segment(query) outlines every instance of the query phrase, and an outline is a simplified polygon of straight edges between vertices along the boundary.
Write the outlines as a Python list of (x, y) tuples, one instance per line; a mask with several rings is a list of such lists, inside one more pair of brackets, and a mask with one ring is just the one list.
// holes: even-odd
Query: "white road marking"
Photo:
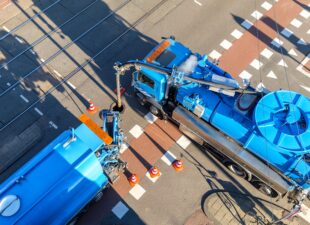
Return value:
[[(3, 63), (2, 66), (5, 70), (9, 70), (8, 69), (7, 63)], [(11, 72), (11, 74), (12, 74), (12, 73)]]
[(253, 17), (258, 20), (263, 16), (263, 14), (256, 10), (250, 15)]
[(287, 28), (284, 28), (281, 32), (281, 34), (287, 38), (288, 38), (294, 33), (292, 31)]
[(252, 76), (253, 75), (248, 72), (244, 70), (245, 71), (242, 71), (239, 75), (240, 78), (245, 79), (250, 79)]
[(244, 34), (243, 33), (236, 29), (230, 34), (237, 39), (242, 38), (240, 37)]
[(21, 38), (17, 37), (14, 38), (20, 43), (23, 44), (24, 42)]
[(139, 200), (143, 195), (146, 191), (145, 190), (141, 185), (137, 184), (128, 192), (137, 200)]
[(159, 176), (157, 176), (153, 178), (151, 177), (149, 171), (146, 173), (146, 177), (148, 177), (154, 184), (162, 174), (163, 173), (159, 172)]
[(307, 44), (302, 38), (298, 40), (300, 41), (297, 42), (297, 44), (302, 45), (307, 45)]
[(273, 45), (278, 48), (279, 48), (283, 45), (283, 41), (282, 41), (276, 37), (276, 39), (275, 37), (271, 43)]
[(9, 30), (6, 26), (1, 27), (7, 32), (10, 32), (10, 28)]
[(120, 201), (112, 208), (112, 212), (120, 219), (122, 219), (125, 214), (129, 211), (128, 207), (121, 201)]
[(305, 17), (303, 18), (308, 19), (310, 15), (310, 12), (306, 11), (308, 10), (303, 9), (300, 14), (300, 16)]
[(310, 52), (305, 59), (299, 64), (301, 65), (298, 65), (296, 69), (305, 75), (309, 78), (310, 78), (310, 72), (309, 72), (305, 70), (304, 69), (304, 65), (308, 65), (307, 64), (310, 59)]
[(265, 1), (262, 5), (261, 3), (261, 7), (267, 10), (271, 9), (272, 6), (269, 2)]
[(35, 51), (31, 49), (29, 51), (34, 55), (36, 55)]
[(186, 136), (182, 135), (177, 141), (176, 143), (184, 149), (186, 149), (191, 143), (191, 142)]
[(144, 117), (149, 123), (153, 124), (158, 118), (159, 117), (157, 117), (150, 112), (148, 112)]
[(221, 56), (221, 54), (215, 50), (214, 50), (208, 55), (213, 59), (219, 59)]
[(285, 67), (288, 67), (286, 63), (282, 58), (278, 63), (278, 65)]
[(290, 24), (296, 27), (297, 28), (299, 28), (302, 24), (302, 22), (297, 19), (293, 19)]
[(228, 41), (225, 39), (220, 43), (220, 46), (227, 50), (232, 46), (232, 43)]
[(142, 134), (143, 134), (144, 131), (143, 128), (138, 125), (135, 125), (129, 132), (136, 138), (137, 138)]
[(42, 58), (40, 58), (41, 62), (45, 63), (44, 62), (46, 61)]
[(11, 86), (11, 85), (8, 81), (7, 84), (6, 82), (7, 86)]
[(20, 97), (27, 103), (29, 103), (29, 101), (26, 97), (21, 94)]
[(241, 23), (241, 27), (242, 26), (247, 29), (250, 29), (253, 25), (253, 23), (249, 22), (251, 21), (245, 20)]
[(50, 126), (54, 128), (54, 129), (58, 129), (58, 127), (53, 121), (49, 121)]
[(42, 112), (36, 107), (33, 109), (41, 116), (43, 116), (43, 112)]
[(53, 71), (58, 77), (62, 78), (62, 76), (57, 70), (53, 70)]
[(161, 158), (161, 160), (167, 164), (169, 166), (176, 160), (176, 156), (172, 153), (169, 151), (167, 151)]
[(307, 32), (307, 34), (310, 34), (310, 28)]
[(75, 90), (77, 88), (69, 81), (65, 82), (73, 89)]
[(194, 1), (197, 5), (202, 6), (202, 2), (201, 4), (198, 0), (194, 0)]
[(277, 78), (276, 74), (272, 71), (270, 71), (267, 75), (267, 77), (275, 79), (277, 79)]
[(260, 60), (254, 59), (250, 64), (251, 66), (257, 70), (259, 70), (261, 67), (262, 66), (264, 65), (259, 61)]
[(294, 49), (290, 49), (288, 53), (293, 56), (297, 56), (297, 54), (295, 50)]
[(310, 92), (310, 87), (304, 86), (305, 85), (300, 85), (300, 87), (301, 87), (307, 91)]
[(270, 59), (270, 58), (273, 54), (273, 52), (267, 48), (265, 48), (260, 54), (265, 57), (265, 58)]
[(125, 152), (129, 147), (128, 143), (123, 143), (120, 148), (120, 152), (121, 154)]

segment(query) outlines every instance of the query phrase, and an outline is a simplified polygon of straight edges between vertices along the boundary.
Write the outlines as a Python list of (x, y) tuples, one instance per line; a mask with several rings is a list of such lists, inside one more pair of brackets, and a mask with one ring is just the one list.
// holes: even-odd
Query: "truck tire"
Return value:
[(260, 192), (267, 196), (272, 198), (276, 198), (278, 195), (278, 193), (276, 191), (266, 184), (262, 182), (259, 181), (255, 183), (255, 185)]
[(162, 118), (162, 114), (160, 110), (156, 107), (153, 105), (151, 105), (150, 108), (149, 107), (151, 113), (161, 119)]
[(247, 172), (241, 167), (238, 165), (234, 163), (230, 162), (226, 164), (227, 168), (233, 173), (239, 177), (246, 179), (248, 176)]

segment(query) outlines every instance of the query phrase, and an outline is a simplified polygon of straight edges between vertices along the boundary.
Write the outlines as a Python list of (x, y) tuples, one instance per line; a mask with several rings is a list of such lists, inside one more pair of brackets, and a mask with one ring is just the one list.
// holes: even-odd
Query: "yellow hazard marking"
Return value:
[(162, 42), (158, 48), (154, 50), (154, 52), (145, 60), (149, 63), (152, 63), (154, 59), (156, 59), (165, 49), (169, 47), (170, 43), (171, 44), (169, 40), (166, 40)]
[(82, 114), (79, 119), (83, 123), (93, 132), (108, 145), (110, 145), (111, 144), (113, 140), (111, 136), (105, 132), (92, 120), (86, 115), (84, 114)]

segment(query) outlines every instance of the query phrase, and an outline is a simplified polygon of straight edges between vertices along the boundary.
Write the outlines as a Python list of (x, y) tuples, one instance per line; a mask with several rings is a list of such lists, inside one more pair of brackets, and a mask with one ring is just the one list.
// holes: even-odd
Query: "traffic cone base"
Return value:
[(158, 168), (156, 166), (152, 167), (149, 171), (149, 174), (151, 178), (159, 177), (160, 176), (160, 172)]
[(87, 109), (88, 112), (92, 114), (96, 113), (97, 111), (97, 109), (92, 101), (89, 101), (89, 107)]
[(184, 169), (183, 162), (180, 160), (175, 160), (172, 165), (175, 170), (178, 171), (182, 171)]
[(139, 183), (140, 179), (139, 178), (136, 174), (132, 174), (128, 179), (129, 183), (132, 187)]

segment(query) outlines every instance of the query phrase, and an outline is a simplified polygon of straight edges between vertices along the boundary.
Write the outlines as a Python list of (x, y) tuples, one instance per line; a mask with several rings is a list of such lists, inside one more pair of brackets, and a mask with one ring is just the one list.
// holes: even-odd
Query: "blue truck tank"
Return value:
[(77, 214), (90, 200), (94, 198), (99, 191), (108, 184), (108, 178), (103, 172), (102, 167), (94, 152), (104, 144), (86, 125), (82, 124), (74, 132), (66, 131), (61, 134), (34, 157), (12, 175), (3, 183), (0, 186), (0, 224), (65, 224)]

